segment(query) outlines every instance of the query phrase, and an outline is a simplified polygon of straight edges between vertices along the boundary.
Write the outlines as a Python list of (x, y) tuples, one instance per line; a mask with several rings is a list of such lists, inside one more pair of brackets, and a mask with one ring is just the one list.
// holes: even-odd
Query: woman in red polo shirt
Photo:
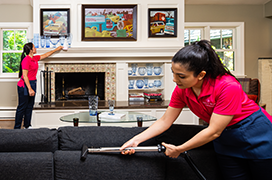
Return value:
[(241, 180), (258, 179), (266, 180), (271, 178), (270, 168), (272, 167), (272, 118), (265, 110), (261, 108), (253, 101), (249, 99), (236, 79), (223, 65), (208, 41), (203, 40), (183, 48), (172, 58), (172, 64), (173, 80), (177, 85), (173, 92), (169, 106), (164, 115), (146, 130), (132, 138), (121, 147), (122, 154), (131, 154), (135, 152), (134, 150), (123, 151), (125, 148), (138, 146), (138, 144), (160, 134), (168, 129), (173, 123), (186, 105), (200, 118), (209, 123), (208, 127), (183, 144), (177, 146), (170, 144), (162, 143), (166, 148), (165, 154), (172, 158), (177, 158), (182, 153), (189, 150), (203, 145), (211, 141), (213, 141), (219, 164), (225, 179), (237, 179)]
[(23, 52), (21, 56), (21, 60), (19, 72), (19, 76), (20, 80), (17, 84), (18, 94), (18, 99), (19, 101), (16, 112), (15, 123), (14, 129), (21, 129), (22, 119), (24, 119), (24, 127), (28, 129), (31, 125), (31, 119), (33, 107), (35, 101), (36, 87), (36, 77), (38, 69), (38, 61), (46, 58), (53, 54), (53, 53), (62, 49), (64, 47), (60, 46), (53, 50), (41, 55), (35, 55), (37, 56), (33, 55), (36, 54), (36, 49), (33, 43), (28, 43), (24, 45)]

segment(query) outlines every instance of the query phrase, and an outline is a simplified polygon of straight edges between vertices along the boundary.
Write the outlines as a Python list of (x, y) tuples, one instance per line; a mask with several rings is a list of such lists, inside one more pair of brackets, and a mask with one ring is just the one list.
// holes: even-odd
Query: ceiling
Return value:
[[(221, 4), (225, 5), (230, 4), (264, 4), (270, 1), (271, 0), (185, 0), (185, 4)], [(33, 0), (0, 0), (0, 4), (29, 4), (31, 5)]]

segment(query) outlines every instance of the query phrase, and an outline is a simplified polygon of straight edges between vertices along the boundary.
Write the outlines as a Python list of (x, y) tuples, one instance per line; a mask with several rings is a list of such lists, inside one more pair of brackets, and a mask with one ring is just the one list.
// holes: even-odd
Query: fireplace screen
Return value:
[(105, 98), (105, 74), (104, 72), (86, 73), (76, 73), (72, 72), (74, 73), (55, 73), (55, 99), (56, 101), (61, 100), (82, 100), (86, 99), (87, 100), (89, 95), (98, 95), (98, 96), (100, 100), (104, 100)]

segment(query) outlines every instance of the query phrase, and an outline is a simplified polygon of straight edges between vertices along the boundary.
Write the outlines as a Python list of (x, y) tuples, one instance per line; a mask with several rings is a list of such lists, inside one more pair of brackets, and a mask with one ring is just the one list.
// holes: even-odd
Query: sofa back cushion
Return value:
[(56, 129), (40, 128), (38, 129), (0, 129), (0, 152), (53, 152), (57, 150), (58, 148), (58, 142), (57, 131)]
[[(134, 127), (130, 128), (126, 127), (94, 126), (89, 126), (87, 127), (60, 127), (58, 130), (59, 142), (59, 146), (60, 150), (80, 150), (84, 144), (90, 147), (119, 147), (128, 140), (146, 129), (146, 127)], [(188, 140), (200, 131), (205, 128), (204, 126), (190, 125), (180, 125), (174, 124), (166, 131), (160, 135), (144, 142), (139, 145), (144, 146), (156, 145), (162, 142), (170, 143), (176, 145), (180, 145)], [(213, 148), (212, 142), (200, 148)]]
[[(128, 140), (137, 134), (141, 132), (147, 128), (141, 127), (131, 127), (133, 128), (122, 127), (100, 126), (101, 127), (95, 126), (89, 126), (87, 127), (61, 127), (58, 129), (59, 137), (59, 148), (62, 150), (81, 150), (81, 149), (84, 144), (88, 146), (89, 147), (119, 147)], [(155, 139), (151, 139), (141, 144), (142, 145), (156, 145), (156, 143)]]

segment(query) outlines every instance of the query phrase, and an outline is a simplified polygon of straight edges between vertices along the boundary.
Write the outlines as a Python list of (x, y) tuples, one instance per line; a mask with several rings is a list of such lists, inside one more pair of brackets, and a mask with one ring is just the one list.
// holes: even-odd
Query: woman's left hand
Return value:
[(180, 153), (177, 147), (177, 146), (171, 144), (167, 144), (163, 142), (162, 145), (165, 146), (166, 150), (165, 151), (165, 155), (170, 157), (172, 158), (176, 158), (180, 155), (181, 151)]

